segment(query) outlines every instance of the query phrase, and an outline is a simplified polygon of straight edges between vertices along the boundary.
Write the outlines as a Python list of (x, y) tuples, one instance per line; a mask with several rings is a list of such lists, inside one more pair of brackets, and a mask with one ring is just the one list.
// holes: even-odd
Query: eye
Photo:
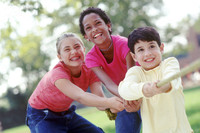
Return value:
[(145, 50), (141, 48), (137, 50), (137, 52), (141, 52)]
[(86, 27), (85, 28), (86, 32), (87, 31), (91, 29), (91, 28), (92, 27), (88, 26)]
[(151, 45), (150, 48), (155, 48), (155, 46), (153, 45)]
[(64, 51), (69, 52), (70, 50), (71, 49), (68, 48), (64, 49)]
[(76, 45), (78, 46), (75, 46), (75, 50), (76, 49), (80, 48), (80, 45)]
[(78, 49), (82, 46), (78, 43), (74, 45), (74, 49)]
[(101, 23), (102, 22), (98, 21), (97, 20), (96, 25), (100, 25)]

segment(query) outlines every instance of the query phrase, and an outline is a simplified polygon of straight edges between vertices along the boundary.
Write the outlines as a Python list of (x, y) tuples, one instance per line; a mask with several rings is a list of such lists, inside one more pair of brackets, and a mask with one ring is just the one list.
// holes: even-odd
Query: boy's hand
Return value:
[(158, 88), (157, 85), (157, 83), (160, 81), (155, 81), (157, 82), (149, 83), (144, 84), (143, 88), (142, 92), (143, 91), (144, 96), (149, 97), (151, 97), (157, 94), (168, 92), (171, 88), (171, 84), (169, 83), (163, 86)]
[(129, 101), (124, 100), (124, 106), (126, 111), (129, 112), (135, 112), (139, 110), (140, 108), (140, 104), (141, 106), (142, 99), (137, 100)]
[(145, 83), (142, 90), (145, 97), (151, 97), (162, 92), (163, 91), (156, 86), (157, 82), (153, 82), (155, 83)]

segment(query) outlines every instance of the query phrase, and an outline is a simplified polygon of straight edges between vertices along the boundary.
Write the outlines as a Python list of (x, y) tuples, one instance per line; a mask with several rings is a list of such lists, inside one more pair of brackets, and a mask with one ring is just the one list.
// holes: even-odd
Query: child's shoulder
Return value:
[(93, 71), (89, 68), (87, 66), (85, 63), (85, 61), (82, 65), (82, 71), (85, 71), (83, 72), (87, 74), (88, 72), (88, 74), (92, 72)]
[(173, 63), (171, 62), (175, 63), (179, 63), (178, 62), (177, 58), (173, 57), (169, 57), (167, 58), (163, 61), (165, 65), (167, 63)]
[(127, 72), (132, 73), (139, 73), (141, 70), (142, 72), (142, 70), (141, 66), (134, 66), (130, 68)]
[(115, 42), (127, 42), (129, 40), (125, 37), (120, 35), (111, 35), (111, 37), (114, 43)]

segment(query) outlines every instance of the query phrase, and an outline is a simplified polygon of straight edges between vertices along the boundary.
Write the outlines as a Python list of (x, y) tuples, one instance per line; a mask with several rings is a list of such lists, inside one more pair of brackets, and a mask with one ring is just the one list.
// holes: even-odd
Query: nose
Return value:
[(72, 49), (71, 52), (71, 54), (74, 54), (78, 51), (76, 49)]
[(147, 50), (145, 52), (145, 56), (150, 56), (151, 55), (151, 51)]
[(92, 28), (92, 32), (95, 32), (97, 29), (94, 25)]

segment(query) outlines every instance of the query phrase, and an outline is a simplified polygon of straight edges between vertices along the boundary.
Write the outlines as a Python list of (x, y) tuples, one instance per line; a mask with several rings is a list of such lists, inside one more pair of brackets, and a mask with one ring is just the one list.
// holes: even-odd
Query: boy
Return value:
[(180, 71), (178, 60), (173, 57), (168, 58), (162, 61), (162, 54), (164, 50), (164, 44), (160, 42), (160, 37), (158, 33), (154, 28), (150, 27), (143, 27), (135, 30), (129, 35), (128, 40), (128, 46), (131, 50), (133, 59), (138, 62), (141, 66), (135, 66), (129, 69), (126, 74), (125, 78), (119, 85), (119, 92), (120, 96), (126, 100), (135, 100), (142, 99), (141, 112), (142, 121), (143, 125), (142, 127), (143, 133), (191, 133), (193, 132), (187, 119), (185, 111), (184, 104), (183, 88), (181, 84), (181, 78), (176, 79), (159, 88), (156, 85), (159, 81), (170, 76), (175, 73)]

